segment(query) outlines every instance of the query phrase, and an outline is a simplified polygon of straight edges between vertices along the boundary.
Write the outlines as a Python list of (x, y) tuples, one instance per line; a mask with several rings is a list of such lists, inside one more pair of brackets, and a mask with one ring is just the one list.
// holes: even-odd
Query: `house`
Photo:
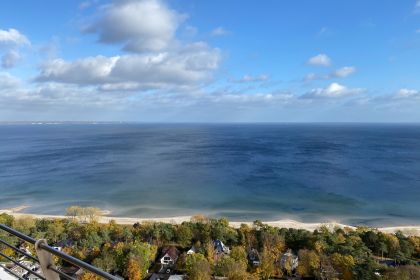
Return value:
[(175, 264), (179, 256), (179, 251), (176, 247), (172, 246), (168, 247), (167, 247), (162, 250), (162, 255), (160, 259), (160, 263), (166, 265), (171, 265)]
[(248, 259), (250, 263), (254, 266), (259, 266), (260, 264), (260, 256), (258, 252), (255, 248), (253, 248), (249, 250), (248, 255)]
[(187, 252), (187, 255), (195, 254), (197, 251), (195, 247), (196, 246), (192, 246)]
[(230, 254), (230, 249), (226, 246), (225, 246), (223, 242), (219, 240), (216, 240), (212, 243), (214, 244), (214, 248), (217, 254)]
[(281, 268), (285, 269), (287, 261), (288, 262), (290, 262), (291, 266), (291, 270), (294, 271), (298, 266), (298, 257), (291, 252), (291, 250), (288, 250), (287, 252), (283, 254), (281, 258), (280, 263)]

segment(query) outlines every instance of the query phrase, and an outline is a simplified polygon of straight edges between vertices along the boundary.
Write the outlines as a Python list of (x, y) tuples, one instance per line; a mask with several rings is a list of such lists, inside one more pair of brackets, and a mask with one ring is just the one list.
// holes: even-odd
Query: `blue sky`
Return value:
[(181, 122), (414, 122), (420, 121), (420, 1), (413, 0), (331, 1), (288, 0), (276, 1), (231, 1), (153, 0), (23, 1), (3, 1), (0, 5), (0, 121), (39, 120)]

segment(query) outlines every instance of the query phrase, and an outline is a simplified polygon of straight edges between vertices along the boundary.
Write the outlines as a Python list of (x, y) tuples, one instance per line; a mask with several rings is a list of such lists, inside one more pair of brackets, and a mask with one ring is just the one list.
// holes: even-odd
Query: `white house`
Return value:
[(171, 265), (175, 264), (179, 256), (179, 252), (177, 248), (173, 246), (169, 246), (171, 247), (164, 248), (162, 251), (162, 255), (160, 259), (161, 264), (167, 265)]
[(195, 254), (196, 253), (196, 249), (195, 246), (193, 246), (187, 251), (187, 255)]

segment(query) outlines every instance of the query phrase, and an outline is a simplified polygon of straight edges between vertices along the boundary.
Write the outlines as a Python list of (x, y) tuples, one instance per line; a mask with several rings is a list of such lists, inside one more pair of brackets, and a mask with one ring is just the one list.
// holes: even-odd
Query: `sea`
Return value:
[(26, 212), (41, 214), (64, 214), (66, 208), (72, 205), (93, 206), (111, 211), (112, 216), (125, 217), (170, 217), (199, 214), (239, 221), (294, 219), (304, 222), (320, 222), (337, 221), (352, 225), (387, 226), (420, 224), (420, 124), (336, 124), (163, 124), (119, 123), (81, 123), (31, 124), (0, 124), (0, 209), (28, 205)]

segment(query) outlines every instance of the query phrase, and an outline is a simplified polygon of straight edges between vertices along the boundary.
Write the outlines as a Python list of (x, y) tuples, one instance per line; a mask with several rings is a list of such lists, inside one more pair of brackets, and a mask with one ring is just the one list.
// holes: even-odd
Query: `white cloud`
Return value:
[(415, 32), (420, 34), (420, 28), (415, 31)]
[(97, 56), (95, 57), (90, 57), (77, 60), (73, 62), (68, 62), (62, 59), (54, 59), (45, 63), (41, 67), (41, 72), (37, 80), (40, 81), (52, 81), (64, 83), (83, 84), (96, 84), (105, 82), (109, 76), (117, 61), (120, 57), (113, 57)]
[(2, 90), (14, 88), (18, 87), (20, 84), (20, 80), (17, 78), (6, 72), (0, 72), (0, 91)]
[(4, 30), (0, 29), (0, 46), (16, 46), (29, 45), (30, 43), (26, 36), (22, 34), (18, 31), (18, 30), (10, 28), (12, 29)]
[(125, 50), (134, 52), (151, 51), (159, 51), (168, 48), (174, 39), (176, 29), (184, 17), (168, 7), (161, 0), (141, 0), (137, 1), (131, 0), (122, 0), (120, 1), (115, 1), (110, 4), (101, 7), (97, 15), (97, 20), (88, 26), (85, 31), (89, 33), (97, 33), (99, 36), (99, 41), (108, 44), (123, 44)]
[(21, 57), (19, 53), (20, 52), (18, 52), (14, 50), (11, 50), (6, 53), (6, 54), (2, 56), (1, 61), (1, 66), (4, 68), (11, 68), (15, 66)]
[(211, 31), (211, 35), (214, 36), (221, 36), (229, 34), (230, 32), (225, 29), (222, 27), (218, 27), (216, 28)]
[(256, 76), (250, 75), (245, 75), (241, 78), (236, 80), (230, 80), (233, 82), (239, 83), (256, 82), (260, 82), (267, 81), (269, 80), (269, 76), (265, 74), (260, 74), (262, 75), (254, 75)]
[[(75, 85), (52, 83), (42, 83), (29, 88), (15, 88), (8, 90), (0, 91), (0, 116), (5, 116), (12, 114), (14, 120), (37, 119), (46, 120), (84, 120), (89, 119), (102, 120), (134, 120), (160, 120), (173, 121), (186, 120), (197, 120), (196, 113), (204, 117), (209, 121), (218, 119), (225, 122), (228, 115), (222, 114), (218, 116), (217, 112), (228, 112), (247, 109), (264, 111), (271, 107), (277, 109), (297, 101), (291, 93), (272, 92), (250, 93), (223, 91), (206, 92), (199, 89), (184, 91), (156, 91), (152, 94), (142, 91), (137, 92), (131, 91), (112, 91), (106, 92), (90, 87), (80, 87)], [(247, 116), (250, 111), (246, 110)]]
[(415, 13), (420, 13), (420, 0), (417, 0), (414, 10)]
[(68, 61), (61, 59), (51, 59), (41, 65), (39, 74), (35, 80), (39, 82), (54, 82), (86, 86), (97, 86), (100, 90), (113, 91), (128, 91), (190, 86), (195, 86), (210, 79), (213, 73), (219, 66), (221, 58), (220, 50), (209, 46), (204, 42), (195, 42), (187, 44), (180, 41), (175, 37), (178, 26), (185, 17), (170, 8), (161, 0), (115, 0), (109, 4), (100, 7), (96, 13), (96, 19), (85, 31), (98, 34), (100, 42), (107, 44), (123, 44), (123, 49), (132, 52), (111, 57), (101, 56), (95, 56), (78, 59), (74, 61)]
[(60, 59), (54, 59), (42, 65), (40, 74), (37, 78), (37, 81), (46, 82), (57, 82), (84, 85), (99, 85), (108, 90), (128, 88), (132, 89), (137, 88), (159, 88), (171, 86), (179, 86), (197, 83), (205, 81), (211, 77), (211, 73), (218, 68), (220, 60), (220, 51), (217, 49), (211, 49), (204, 43), (193, 43), (195, 44), (186, 45), (176, 52), (166, 52), (147, 54), (133, 54), (111, 57), (100, 56), (84, 58), (71, 62)]
[(347, 66), (336, 70), (332, 73), (332, 76), (340, 78), (344, 78), (349, 76), (355, 73), (356, 72), (356, 68), (354, 67)]
[(336, 78), (345, 78), (355, 73), (356, 72), (356, 68), (351, 66), (347, 66), (338, 69), (328, 74), (321, 74), (311, 73), (307, 74), (304, 78), (304, 81), (325, 80), (328, 80)]
[(326, 66), (326, 67), (331, 65), (332, 63), (331, 59), (325, 54), (320, 54), (310, 58), (307, 62), (308, 64), (318, 66)]
[(355, 95), (360, 93), (364, 91), (364, 89), (357, 88), (353, 89), (351, 89), (337, 83), (331, 83), (330, 85), (324, 88), (318, 88), (314, 89), (302, 96), (304, 98), (312, 99), (316, 99), (321, 98), (321, 99), (328, 98), (333, 98), (333, 99), (346, 97)]
[(21, 56), (18, 51), (20, 47), (26, 46), (31, 44), (27, 37), (19, 32), (18, 30), (11, 28), (12, 29), (4, 30), (0, 29), (0, 52), (2, 52), (1, 63), (2, 68), (11, 68), (15, 66)]
[(416, 98), (420, 98), (420, 91), (412, 89), (403, 88), (401, 89), (400, 89), (394, 97), (394, 98), (399, 99)]

